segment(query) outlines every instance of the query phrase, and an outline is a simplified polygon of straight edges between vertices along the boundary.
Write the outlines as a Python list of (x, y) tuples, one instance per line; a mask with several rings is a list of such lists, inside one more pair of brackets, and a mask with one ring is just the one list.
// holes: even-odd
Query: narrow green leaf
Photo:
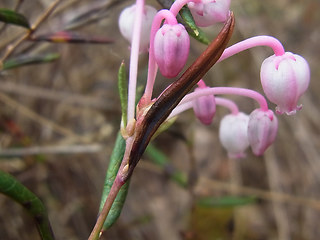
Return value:
[(8, 60), (3, 63), (3, 67), (2, 70), (6, 70), (23, 66), (28, 65), (35, 64), (39, 64), (51, 62), (59, 58), (60, 56), (59, 54), (55, 53), (48, 53), (50, 54), (35, 56), (20, 56), (16, 58)]
[(122, 62), (119, 69), (118, 74), (118, 87), (120, 98), (122, 114), (122, 121), (124, 126), (128, 125), (127, 124), (127, 115), (128, 93), (128, 82), (126, 74), (125, 64), (126, 63)]
[(40, 199), (12, 176), (10, 174), (0, 171), (0, 192), (11, 198), (23, 206), (34, 219), (38, 229), (40, 235), (43, 240), (53, 240), (54, 238), (48, 217), (46, 210), (43, 204)]
[(188, 33), (194, 38), (200, 42), (205, 44), (208, 45), (210, 44), (210, 41), (205, 34), (195, 23), (191, 13), (188, 7), (184, 6), (180, 11), (180, 14), (186, 25)]
[(10, 24), (12, 24), (16, 25), (30, 29), (30, 25), (26, 17), (21, 14), (9, 9), (0, 8), (0, 21)]
[(152, 161), (154, 163), (160, 167), (168, 173), (171, 179), (181, 186), (181, 187), (186, 188), (187, 186), (187, 176), (183, 173), (177, 170), (171, 165), (170, 160), (162, 151), (157, 148), (152, 144), (149, 144), (147, 148), (146, 149), (145, 153)]
[[(113, 151), (111, 155), (109, 164), (108, 169), (106, 175), (104, 187), (100, 204), (100, 211), (101, 211), (114, 181), (122, 161), (124, 155), (126, 143), (119, 131)], [(129, 181), (127, 181), (122, 187), (119, 192), (111, 208), (103, 227), (104, 230), (109, 228), (113, 225), (120, 215), (126, 198), (129, 186)]]
[(224, 197), (217, 198), (213, 197), (206, 197), (202, 198), (197, 201), (197, 204), (202, 207), (234, 207), (238, 206), (251, 204), (256, 202), (257, 200), (257, 198), (252, 196), (245, 197), (231, 196), (226, 196)]

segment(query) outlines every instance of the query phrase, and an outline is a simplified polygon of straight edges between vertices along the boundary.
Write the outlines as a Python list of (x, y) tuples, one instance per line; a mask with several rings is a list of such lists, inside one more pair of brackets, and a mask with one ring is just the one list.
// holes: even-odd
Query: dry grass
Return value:
[[(246, 159), (235, 161), (228, 159), (217, 138), (219, 120), (225, 112), (219, 110), (217, 118), (211, 127), (200, 126), (191, 113), (184, 113), (174, 126), (155, 140), (155, 144), (171, 158), (174, 166), (186, 172), (190, 172), (189, 165), (194, 159), (199, 179), (192, 191), (183, 190), (168, 179), (164, 173), (145, 159), (140, 162), (132, 179), (131, 186), (124, 210), (118, 222), (104, 235), (103, 239), (214, 239), (209, 233), (224, 239), (250, 240), (279, 239), (313, 240), (320, 238), (318, 223), (320, 219), (320, 179), (319, 96), (320, 86), (317, 80), (320, 76), (319, 64), (320, 48), (319, 12), (320, 4), (317, 0), (294, 1), (284, 0), (256, 1), (252, 0), (232, 1), (237, 23), (235, 33), (231, 41), (235, 42), (259, 34), (273, 35), (283, 43), (286, 50), (301, 54), (309, 61), (312, 73), (310, 88), (300, 101), (305, 106), (295, 117), (279, 116), (279, 134), (276, 142), (263, 157), (257, 158), (249, 153)], [(108, 160), (119, 127), (120, 113), (116, 82), (117, 70), (123, 58), (128, 64), (129, 54), (127, 45), (117, 30), (117, 17), (120, 11), (128, 2), (112, 5), (107, 1), (77, 1), (69, 0), (62, 3), (52, 17), (41, 26), (38, 33), (57, 31), (69, 27), (84, 34), (108, 36), (116, 41), (111, 45), (24, 43), (15, 52), (34, 53), (58, 52), (62, 57), (54, 63), (24, 67), (2, 73), (0, 77), (0, 168), (13, 174), (41, 198), (47, 207), (54, 231), (57, 239), (87, 239), (95, 221)], [(259, 67), (264, 58), (271, 54), (270, 49), (258, 48), (241, 54), (214, 67), (206, 76), (206, 80), (216, 86), (226, 85), (249, 87), (261, 91), (259, 80)], [(12, 240), (39, 239), (35, 226), (21, 207), (3, 196), (0, 196), (0, 239)], [(255, 204), (234, 209), (190, 210), (193, 192), (197, 195), (218, 196), (233, 194), (258, 196), (262, 200)], [(52, 1), (36, 0), (21, 5), (20, 10), (33, 22)], [(5, 46), (24, 32), (18, 27), (7, 27), (0, 35), (0, 48), (3, 54)], [(82, 12), (93, 8), (92, 23), (74, 26), (64, 24)], [(241, 108), (248, 113), (254, 106), (252, 102), (242, 98), (236, 98)], [(21, 133), (15, 134), (9, 131), (6, 124), (10, 120), (19, 126)], [(9, 157), (5, 150), (14, 147), (24, 149), (18, 155)], [(193, 59), (204, 47), (192, 40)], [(140, 76), (144, 80), (146, 56), (142, 56)], [(157, 88), (159, 92), (168, 84), (167, 80), (157, 80)], [(13, 1), (1, 1), (0, 7), (13, 7)], [(31, 150), (37, 150), (38, 155), (29, 155)], [(212, 29), (207, 29), (208, 34), (213, 38)]]

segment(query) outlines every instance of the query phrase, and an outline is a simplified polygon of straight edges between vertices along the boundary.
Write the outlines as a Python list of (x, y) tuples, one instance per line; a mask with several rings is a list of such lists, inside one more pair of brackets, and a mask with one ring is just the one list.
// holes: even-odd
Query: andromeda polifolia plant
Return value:
[[(230, 158), (240, 158), (245, 157), (245, 151), (250, 145), (255, 155), (262, 155), (265, 151), (275, 140), (278, 127), (278, 121), (273, 111), (269, 109), (266, 98), (261, 94), (252, 89), (229, 87), (212, 87), (207, 85), (204, 78), (206, 73), (216, 62), (220, 62), (242, 51), (259, 46), (268, 46), (275, 52), (263, 62), (261, 68), (261, 80), (264, 92), (268, 99), (278, 105), (276, 113), (280, 114), (285, 113), (292, 115), (301, 108), (297, 103), (302, 94), (306, 91), (309, 83), (310, 73), (307, 61), (299, 55), (286, 52), (279, 40), (270, 36), (257, 36), (246, 39), (231, 46), (227, 47), (235, 25), (235, 16), (230, 10), (230, 0), (176, 0), (169, 9), (161, 9), (155, 13), (154, 8), (146, 5), (144, 0), (137, 0), (135, 4), (124, 9), (120, 16), (119, 24), (122, 35), (131, 43), (130, 65), (128, 80), (122, 63), (119, 72), (119, 87), (122, 106), (122, 120), (120, 126), (120, 132), (110, 164), (98, 219), (89, 239), (97, 239), (103, 231), (112, 225), (120, 213), (125, 197), (128, 182), (137, 164), (152, 138), (174, 122), (179, 114), (189, 109), (193, 109), (196, 117), (205, 125), (210, 125), (214, 118), (217, 106), (226, 107), (230, 112), (221, 120), (219, 138)], [(219, 22), (225, 23), (219, 33), (198, 58), (182, 73), (188, 58), (190, 41), (185, 27), (177, 21), (177, 16), (184, 6), (188, 6), (194, 20), (184, 22), (189, 28), (194, 29), (211, 26)], [(136, 88), (139, 54), (147, 48), (149, 56), (147, 77), (144, 92), (136, 105)], [(253, 99), (259, 104), (258, 108), (249, 113), (240, 112), (236, 103), (224, 97), (220, 97), (216, 95), (237, 95)], [(165, 89), (157, 96), (152, 95), (158, 69), (165, 78), (177, 78), (170, 81)], [(203, 43), (203, 39), (193, 32), (191, 35)], [(146, 38), (146, 32), (151, 34)]]

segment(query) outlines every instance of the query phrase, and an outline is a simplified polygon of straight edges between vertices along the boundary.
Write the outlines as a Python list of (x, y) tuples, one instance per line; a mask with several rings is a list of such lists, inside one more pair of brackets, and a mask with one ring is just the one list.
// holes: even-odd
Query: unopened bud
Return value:
[[(193, 109), (196, 116), (204, 125), (209, 125), (211, 124), (216, 111), (216, 106), (215, 99), (214, 95), (206, 95), (208, 96), (203, 96), (199, 97), (193, 101)], [(208, 88), (202, 80), (200, 80), (202, 84), (193, 91), (197, 92), (201, 91), (204, 89)]]
[(277, 134), (278, 126), (278, 122), (276, 117), (271, 110), (265, 111), (260, 110), (262, 109), (256, 109), (251, 113), (249, 117), (248, 130), (248, 137), (253, 153), (258, 156), (262, 155), (265, 151), (275, 140)]
[(164, 24), (157, 32), (155, 36), (154, 43), (154, 54), (156, 62), (162, 75), (168, 78), (172, 78), (178, 75), (183, 68), (187, 60), (189, 52), (190, 41), (189, 36), (184, 26), (180, 24), (171, 25), (169, 24)]

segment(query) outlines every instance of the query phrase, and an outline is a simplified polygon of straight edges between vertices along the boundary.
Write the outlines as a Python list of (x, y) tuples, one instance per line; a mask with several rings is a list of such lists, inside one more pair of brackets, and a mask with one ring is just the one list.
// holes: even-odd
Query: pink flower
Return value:
[[(196, 116), (204, 125), (209, 125), (211, 124), (216, 111), (216, 106), (215, 99), (214, 95), (206, 95), (208, 96), (203, 96), (196, 98), (193, 102), (193, 109)], [(206, 89), (208, 88), (205, 84), (203, 80), (200, 80), (198, 84), (199, 87), (194, 90), (194, 92), (198, 92), (202, 90), (202, 89)]]
[(223, 146), (228, 152), (229, 158), (241, 158), (245, 156), (244, 151), (248, 148), (249, 144), (247, 131), (248, 129), (249, 116), (241, 112), (237, 114), (231, 114), (227, 115), (221, 120), (219, 132), (219, 137), (221, 142)]
[(191, 12), (196, 24), (201, 27), (205, 27), (213, 25), (214, 23), (221, 22), (225, 22), (228, 17), (229, 14), (230, 0), (202, 0), (198, 2), (192, 2), (188, 3), (188, 6)]
[(258, 156), (262, 155), (265, 151), (275, 140), (277, 134), (278, 126), (278, 122), (276, 117), (271, 110), (265, 111), (260, 109), (256, 109), (251, 113), (249, 117), (248, 130), (248, 137), (253, 153)]
[(154, 43), (154, 54), (156, 62), (162, 75), (168, 78), (172, 78), (178, 75), (183, 68), (187, 60), (188, 56), (190, 43), (189, 36), (186, 30), (183, 25), (179, 24), (172, 25), (164, 24), (157, 32), (155, 36)]
[[(118, 22), (120, 31), (122, 35), (123, 36), (131, 43), (132, 39), (135, 20), (136, 10), (136, 4), (133, 4), (122, 11), (119, 17), (119, 21)], [(142, 17), (142, 22), (143, 22), (141, 30), (140, 49), (140, 51), (147, 51), (150, 39), (150, 33), (151, 29), (152, 21), (157, 12), (157, 10), (151, 6), (146, 5), (144, 8), (144, 13)]]
[(260, 75), (263, 88), (264, 91), (269, 100), (277, 105), (276, 112), (280, 114), (287, 113), (288, 115), (296, 113), (296, 110), (301, 110), (301, 105), (297, 107), (297, 103), (302, 94), (307, 90), (309, 84), (310, 78), (310, 71), (309, 66), (306, 60), (302, 57), (298, 55), (287, 52), (281, 56), (277, 56), (275, 55), (271, 56), (264, 61), (261, 67)]

